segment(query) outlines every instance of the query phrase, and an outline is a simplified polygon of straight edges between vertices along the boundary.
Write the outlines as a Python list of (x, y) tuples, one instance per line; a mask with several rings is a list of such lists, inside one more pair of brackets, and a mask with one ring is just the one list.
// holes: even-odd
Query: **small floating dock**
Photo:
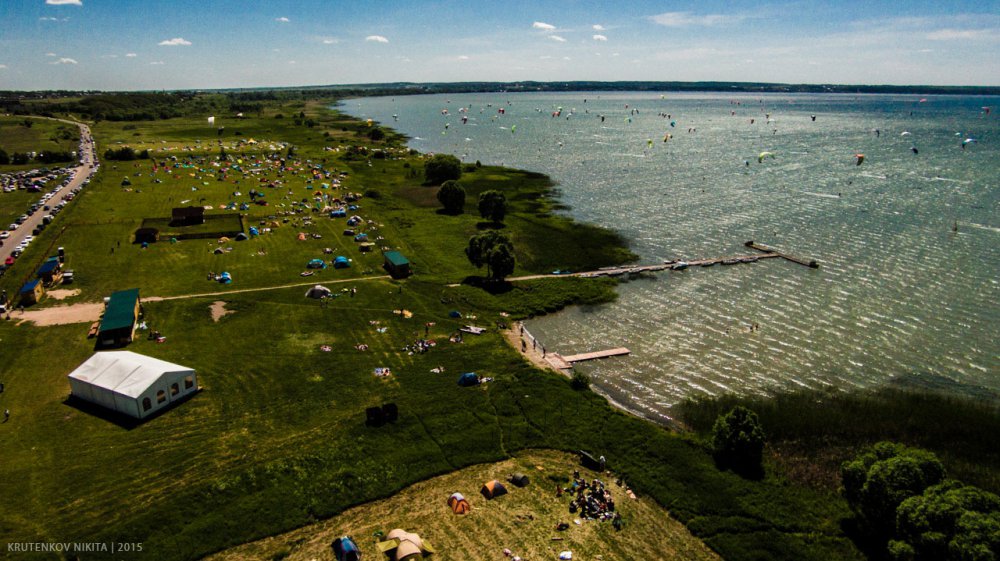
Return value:
[(567, 363), (572, 363), (600, 359), (616, 356), (628, 355), (630, 353), (629, 349), (622, 347), (599, 351), (579, 354), (562, 357)]

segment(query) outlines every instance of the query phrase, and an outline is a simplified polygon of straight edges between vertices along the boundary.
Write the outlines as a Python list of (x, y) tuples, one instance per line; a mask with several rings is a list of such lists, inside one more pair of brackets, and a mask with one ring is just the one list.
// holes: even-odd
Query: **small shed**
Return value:
[(113, 346), (126, 345), (132, 341), (140, 310), (139, 288), (133, 288), (113, 293), (107, 302), (98, 333), (98, 343), (102, 346)]
[(62, 273), (62, 265), (58, 256), (54, 256), (47, 259), (38, 270), (36, 274), (36, 277), (41, 280), (44, 285), (49, 286), (60, 280)]
[(186, 207), (176, 207), (172, 209), (171, 221), (171, 225), (176, 226), (198, 225), (204, 223), (205, 219), (204, 215), (205, 209), (201, 206), (190, 206)]
[(41, 299), (44, 294), (44, 288), (40, 279), (34, 279), (24, 284), (19, 292), (19, 297), (20, 305), (25, 306), (35, 304)]
[(410, 262), (398, 251), (388, 251), (383, 254), (384, 258), (384, 268), (394, 279), (401, 279), (410, 276), (411, 272)]
[(158, 241), (160, 234), (158, 228), (144, 227), (136, 230), (134, 235), (135, 237), (135, 243), (153, 243)]

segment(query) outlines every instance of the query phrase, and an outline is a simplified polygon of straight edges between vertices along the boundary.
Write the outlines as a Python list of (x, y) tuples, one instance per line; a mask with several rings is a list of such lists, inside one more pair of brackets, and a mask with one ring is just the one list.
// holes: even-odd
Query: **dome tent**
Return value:
[(305, 296), (309, 298), (318, 299), (324, 298), (329, 296), (332, 292), (330, 289), (321, 285), (315, 285), (306, 292)]
[(467, 514), (471, 509), (468, 502), (461, 493), (455, 492), (449, 496), (447, 503), (452, 509), (455, 514)]
[(491, 500), (500, 496), (507, 494), (507, 490), (503, 484), (496, 480), (492, 480), (484, 484), (479, 492), (488, 500)]

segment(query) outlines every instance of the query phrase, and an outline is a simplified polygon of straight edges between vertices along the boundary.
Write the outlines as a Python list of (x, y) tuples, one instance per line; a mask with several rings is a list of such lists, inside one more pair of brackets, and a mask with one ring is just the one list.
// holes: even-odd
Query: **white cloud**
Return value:
[(288, 64), (293, 65), (297, 63), (295, 60), (292, 60), (288, 61)]
[(717, 14), (707, 15), (695, 15), (690, 12), (668, 12), (647, 17), (647, 18), (657, 24), (669, 27), (710, 26), (722, 25), (739, 21), (745, 18), (742, 16), (733, 16)]
[(365, 38), (365, 41), (371, 42), (388, 43), (390, 42), (386, 37), (378, 35), (370, 35)]
[(469, 60), (470, 57), (466, 55), (460, 55), (456, 58), (458, 58), (458, 60)]
[(45, 56), (50, 57), (56, 57), (57, 55), (57, 54), (53, 52), (49, 52), (45, 54)]
[(572, 59), (568, 56), (564, 56), (563, 58), (562, 56), (562, 60), (569, 61)]
[(566, 39), (558, 35), (550, 35), (549, 38), (555, 41), (560, 42), (566, 42)]
[(553, 58), (552, 56), (548, 55), (542, 55), (538, 58), (541, 60), (548, 60)]
[(151, 65), (163, 65), (166, 64), (162, 61), (154, 61), (149, 63)]
[(189, 46), (193, 44), (191, 42), (179, 37), (166, 40), (164, 40), (157, 44), (161, 46)]
[(71, 18), (67, 17), (61, 18), (44, 16), (39, 18), (39, 21), (64, 22), (69, 20)]
[(135, 53), (127, 53), (125, 56), (129, 58), (133, 58), (139, 56)]
[(596, 31), (604, 31), (605, 29), (605, 27), (599, 24), (596, 24), (592, 26), (592, 29)]
[(0, 69), (6, 69), (7, 67), (7, 65), (5, 64), (0, 64)]
[(988, 39), (997, 39), (998, 30), (994, 29), (940, 29), (927, 34), (926, 38), (930, 40), (965, 40)]
[(46, 5), (71, 5), (82, 6), (82, 0), (46, 0)]
[(593, 39), (597, 41), (606, 41), (608, 40), (606, 36), (598, 34), (594, 34), (596, 35), (593, 35)]
[(321, 39), (322, 44), (330, 45), (331, 44), (335, 44), (339, 42), (338, 39), (329, 37), (325, 37)]
[(102, 55), (101, 58), (109, 59), (113, 59), (118, 57), (118, 55), (114, 54), (105, 54), (107, 55)]
[(285, 17), (280, 17), (275, 19), (275, 21), (281, 22), (284, 23), (288, 23), (290, 22), (289, 18)]
[(539, 29), (548, 32), (554, 31), (556, 28), (555, 26), (544, 22), (535, 21), (531, 26), (535, 29)]
[(67, 58), (63, 57), (64, 58), (60, 58), (56, 61), (51, 62), (50, 64), (58, 65), (59, 64), (71, 64), (75, 65), (79, 63), (75, 60), (71, 58)]

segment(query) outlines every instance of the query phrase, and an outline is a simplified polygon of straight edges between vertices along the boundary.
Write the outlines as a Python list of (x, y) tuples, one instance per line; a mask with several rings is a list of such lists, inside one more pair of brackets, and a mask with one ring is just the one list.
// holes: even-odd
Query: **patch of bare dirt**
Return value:
[(210, 308), (211, 316), (214, 322), (218, 322), (223, 316), (234, 313), (236, 312), (233, 310), (227, 310), (225, 307), (227, 302), (221, 301), (216, 301), (211, 304)]
[(32, 322), (37, 326), (46, 326), (93, 322), (99, 320), (104, 308), (103, 301), (94, 303), (82, 303), (38, 309), (28, 310), (21, 312), (14, 311), (11, 315), (12, 319), (16, 319), (22, 322), (27, 321)]
[(79, 295), (81, 291), (78, 289), (56, 289), (54, 290), (50, 290), (46, 292), (46, 295), (51, 298), (58, 300), (62, 300), (68, 298)]

